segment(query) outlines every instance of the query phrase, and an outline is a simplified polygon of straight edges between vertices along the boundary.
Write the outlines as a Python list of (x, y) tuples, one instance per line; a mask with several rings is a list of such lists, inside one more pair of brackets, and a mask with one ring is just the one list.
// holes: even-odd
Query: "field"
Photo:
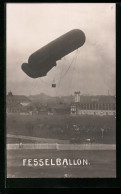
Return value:
[[(116, 177), (116, 150), (76, 150), (63, 150), (51, 149), (49, 146), (49, 149), (27, 149), (25, 145), (25, 149), (17, 149), (13, 150), (7, 149), (7, 177), (10, 178), (97, 178)], [(44, 114), (38, 115), (26, 115), (8, 114), (7, 117), (6, 127), (7, 129), (7, 144), (11, 146), (13, 143), (13, 147), (17, 142), (19, 146), (20, 143), (29, 145), (29, 143), (33, 145), (37, 143), (55, 143), (59, 142), (63, 145), (67, 143), (69, 147), (74, 146), (74, 142), (72, 143), (72, 138), (78, 139), (78, 145), (84, 146), (85, 139), (92, 139), (95, 141), (90, 143), (86, 143), (93, 147), (93, 145), (104, 145), (108, 146), (107, 144), (115, 145), (116, 141), (116, 121), (115, 117), (111, 116), (99, 117), (101, 116), (81, 116), (59, 115), (48, 115)], [(66, 164), (58, 166), (59, 165), (53, 165), (33, 166), (28, 166), (30, 165), (23, 166), (23, 159), (30, 159), (34, 160), (35, 159), (39, 161), (39, 159), (46, 160), (47, 158), (50, 162), (51, 159), (55, 161), (58, 158), (70, 160), (81, 158), (88, 161), (88, 165), (68, 165)], [(74, 130), (74, 125), (78, 126), (78, 130)], [(101, 128), (105, 129), (102, 134)]]
[[(7, 150), (7, 177), (10, 178), (97, 178), (116, 177), (116, 158), (115, 151), (113, 150), (109, 151), (92, 151), (94, 150), (88, 151), (87, 150), (81, 151), (68, 151), (46, 150), (33, 150), (21, 150)], [(47, 165), (41, 166), (23, 166), (22, 161), (23, 163), (23, 159), (51, 159), (55, 160), (56, 158), (67, 159), (76, 159), (81, 158), (88, 160), (88, 165), (79, 165), (81, 166), (73, 165), (69, 165), (51, 166), (53, 165), (45, 166)]]
[[(69, 140), (73, 138), (78, 138), (80, 142), (82, 142), (86, 139), (90, 139), (89, 138), (93, 139), (95, 143), (115, 143), (116, 125), (116, 120), (114, 116), (106, 116), (102, 117), (98, 116), (76, 116), (76, 117), (68, 115), (52, 115), (54, 116), (44, 114), (36, 115), (26, 115), (8, 114), (7, 117), (6, 127), (7, 129), (7, 134), (16, 135), (30, 136), (33, 137), (54, 139), (65, 140)], [(7, 138), (7, 143), (17, 143), (21, 140), (17, 139), (11, 138)], [(74, 131), (73, 125), (78, 125), (78, 131)], [(24, 143), (28, 143), (33, 142), (28, 140), (23, 140)], [(102, 127), (104, 130), (103, 135), (101, 129)]]

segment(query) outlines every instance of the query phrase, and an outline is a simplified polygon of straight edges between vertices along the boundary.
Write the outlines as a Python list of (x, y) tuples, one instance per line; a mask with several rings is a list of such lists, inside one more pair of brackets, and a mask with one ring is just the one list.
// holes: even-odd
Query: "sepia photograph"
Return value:
[(116, 178), (116, 4), (114, 3), (6, 3), (6, 177), (9, 178)]

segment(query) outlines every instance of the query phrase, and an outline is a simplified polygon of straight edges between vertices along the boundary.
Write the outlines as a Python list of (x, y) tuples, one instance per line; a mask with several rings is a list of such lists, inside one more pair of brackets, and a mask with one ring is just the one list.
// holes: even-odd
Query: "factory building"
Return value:
[(112, 115), (116, 115), (116, 97), (114, 96), (86, 96), (80, 95), (80, 92), (75, 92), (74, 95), (74, 103), (71, 104), (71, 109), (70, 111), (71, 115), (97, 115), (101, 116)]

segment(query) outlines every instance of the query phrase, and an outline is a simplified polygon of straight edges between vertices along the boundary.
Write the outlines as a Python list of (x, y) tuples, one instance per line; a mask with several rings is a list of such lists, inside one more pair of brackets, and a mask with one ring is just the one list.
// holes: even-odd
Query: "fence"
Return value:
[(29, 144), (25, 144), (19, 143), (21, 144), (7, 144), (7, 147), (6, 145), (7, 150), (11, 150), (24, 149), (37, 149), (44, 150), (48, 149), (57, 150), (116, 150), (116, 145), (114, 144), (64, 144), (50, 143), (52, 144), (48, 143), (40, 144), (41, 143)]

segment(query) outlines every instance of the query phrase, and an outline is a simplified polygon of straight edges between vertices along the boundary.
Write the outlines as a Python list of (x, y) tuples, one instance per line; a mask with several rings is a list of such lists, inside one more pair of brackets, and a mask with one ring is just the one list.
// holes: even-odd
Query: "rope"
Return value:
[(78, 50), (77, 51), (75, 54), (75, 56), (72, 60), (70, 64), (70, 65), (66, 71), (62, 76), (61, 78), (63, 78), (67, 73), (71, 67), (73, 63), (73, 61), (77, 58)]
[[(56, 70), (55, 73), (55, 74), (51, 82), (51, 83), (43, 80), (40, 78), (39, 78), (41, 82), (46, 83), (44, 84), (51, 85), (53, 80), (54, 82), (57, 74)], [(63, 67), (62, 65), (61, 72), (62, 74), (62, 69)], [(56, 67), (56, 69), (57, 69), (57, 68)]]
[[(59, 92), (60, 85), (62, 80), (66, 75), (69, 71), (72, 65), (75, 64), (77, 58), (78, 52), (78, 48), (77, 51), (76, 50), (75, 55), (71, 61), (70, 65), (69, 66), (65, 72), (63, 74), (64, 66), (66, 65), (62, 65), (61, 63), (62, 67), (60, 71), (60, 79), (56, 80), (55, 79), (57, 74), (57, 70), (56, 69), (55, 74), (53, 80), (53, 81), (57, 83), (55, 84), (58, 84), (58, 87), (56, 89), (56, 97), (58, 92)], [(43, 80), (42, 78), (39, 78), (40, 81), (46, 85), (50, 85), (49, 86), (52, 84), (52, 80), (51, 83)], [(65, 62), (66, 60), (65, 56), (64, 58), (63, 58)], [(70, 86), (72, 81), (71, 79)], [(38, 84), (36, 84), (36, 88), (37, 86)], [(71, 72), (74, 73), (74, 72), (75, 71)], [(37, 83), (37, 79), (36, 82)], [(74, 67), (75, 69), (75, 66)], [(73, 75), (72, 76), (73, 78)]]
[[(72, 85), (73, 79), (74, 75), (73, 77), (75, 69), (75, 65), (74, 64), (73, 69), (71, 78), (71, 82), (70, 80), (68, 89), (69, 93)], [(76, 55), (74, 63), (75, 64), (77, 59), (77, 55)]]
[[(58, 86), (58, 91), (59, 89), (62, 78), (64, 78), (67, 73), (70, 69), (73, 63), (74, 65), (75, 63), (77, 58), (78, 50), (77, 51), (75, 54), (75, 56), (72, 60), (68, 68), (65, 73), (61, 76), (60, 77), (59, 85)], [(74, 67), (75, 69), (75, 66)], [(73, 73), (73, 72), (72, 71), (72, 73)], [(56, 94), (57, 96), (57, 93)]]
[[(59, 89), (61, 80), (61, 76), (63, 71), (63, 66), (62, 66), (60, 74), (60, 76), (59, 85), (57, 82), (58, 86), (58, 90)], [(57, 95), (57, 89), (56, 91), (56, 97)]]

